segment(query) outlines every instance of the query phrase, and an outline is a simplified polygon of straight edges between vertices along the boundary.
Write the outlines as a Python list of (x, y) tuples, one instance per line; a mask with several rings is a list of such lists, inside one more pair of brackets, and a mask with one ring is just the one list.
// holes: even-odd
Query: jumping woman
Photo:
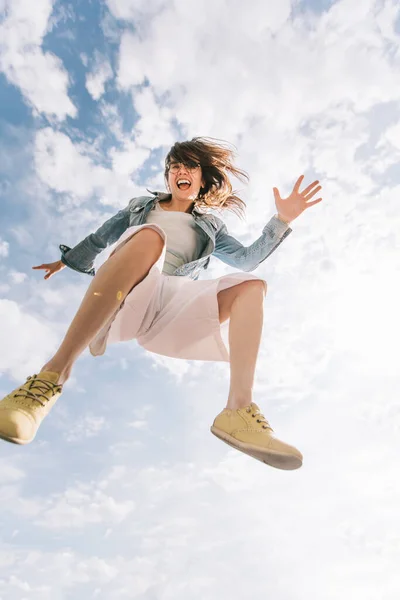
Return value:
[[(230, 235), (224, 222), (208, 211), (238, 208), (242, 211), (245, 204), (232, 190), (229, 173), (242, 180), (248, 180), (248, 174), (233, 165), (234, 152), (229, 146), (211, 138), (197, 137), (189, 141), (175, 143), (166, 156), (164, 175), (168, 193), (148, 191), (150, 195), (133, 198), (130, 203), (74, 247), (60, 245), (61, 260), (32, 268), (46, 270), (45, 280), (66, 267), (94, 277), (58, 350), (40, 371), (0, 401), (0, 438), (18, 444), (27, 444), (33, 440), (44, 417), (48, 415), (61, 393), (76, 360), (88, 346), (93, 357), (104, 354), (107, 344), (135, 339), (148, 351), (171, 357), (192, 360), (230, 362), (230, 388), (226, 407), (215, 418), (210, 431), (229, 445), (273, 467), (289, 470), (302, 466), (303, 455), (294, 447), (278, 439), (253, 399), (252, 388), (263, 323), (263, 305), (267, 289), (266, 280), (251, 274), (281, 243), (292, 231), (289, 224), (305, 210), (323, 199), (309, 201), (321, 188), (316, 181), (300, 192), (303, 174), (297, 181), (289, 198), (282, 199), (278, 190), (273, 188), (277, 212), (263, 228), (260, 237), (247, 247)], [(239, 271), (214, 279), (199, 280), (199, 274), (207, 267), (212, 255)], [(96, 256), (114, 243), (110, 256), (96, 272), (93, 266)], [(229, 350), (222, 338), (221, 323), (229, 326)]]

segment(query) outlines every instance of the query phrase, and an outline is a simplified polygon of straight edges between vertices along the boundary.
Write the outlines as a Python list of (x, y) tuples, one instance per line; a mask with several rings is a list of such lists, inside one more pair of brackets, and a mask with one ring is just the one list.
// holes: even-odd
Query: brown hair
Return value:
[(201, 188), (195, 203), (196, 208), (215, 208), (231, 210), (239, 209), (243, 216), (246, 203), (233, 191), (227, 172), (244, 181), (249, 181), (248, 173), (232, 165), (235, 153), (226, 142), (206, 137), (196, 137), (189, 141), (176, 142), (171, 148), (166, 157), (164, 175), (167, 182), (169, 165), (174, 161), (183, 163), (189, 166), (200, 163), (205, 186)]

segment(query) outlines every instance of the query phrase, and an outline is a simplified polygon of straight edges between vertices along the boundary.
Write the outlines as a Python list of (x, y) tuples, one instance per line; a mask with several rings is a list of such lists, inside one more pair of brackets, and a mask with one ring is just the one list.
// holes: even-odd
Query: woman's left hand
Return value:
[(299, 192), (299, 188), (305, 175), (301, 175), (294, 186), (293, 190), (289, 197), (285, 199), (282, 199), (277, 188), (273, 188), (275, 198), (275, 202), (279, 217), (286, 222), (289, 223), (295, 219), (308, 208), (322, 201), (322, 197), (312, 202), (308, 202), (323, 186), (319, 186), (313, 190), (313, 189), (319, 182), (318, 180), (309, 185), (303, 192)]

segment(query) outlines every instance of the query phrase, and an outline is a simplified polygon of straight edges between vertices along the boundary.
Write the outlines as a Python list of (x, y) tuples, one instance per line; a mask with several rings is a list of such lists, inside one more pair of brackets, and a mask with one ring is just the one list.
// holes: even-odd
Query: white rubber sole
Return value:
[(6, 437), (0, 433), (0, 439), (1, 439), (8, 442), (19, 445), (26, 445), (33, 441), (34, 438), (33, 438), (29, 440), (21, 440), (17, 438)]
[(234, 448), (270, 466), (283, 470), (295, 470), (301, 467), (303, 463), (302, 459), (299, 457), (294, 455), (283, 453), (268, 449), (262, 449), (237, 440), (223, 431), (211, 426), (210, 431), (222, 441)]

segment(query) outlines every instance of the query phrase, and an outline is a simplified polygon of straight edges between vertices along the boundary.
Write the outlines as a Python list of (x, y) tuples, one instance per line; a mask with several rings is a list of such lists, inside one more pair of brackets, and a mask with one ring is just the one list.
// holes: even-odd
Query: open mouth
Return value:
[(177, 185), (180, 190), (186, 190), (190, 188), (191, 184), (191, 183), (189, 180), (185, 179), (180, 179), (177, 181)]

